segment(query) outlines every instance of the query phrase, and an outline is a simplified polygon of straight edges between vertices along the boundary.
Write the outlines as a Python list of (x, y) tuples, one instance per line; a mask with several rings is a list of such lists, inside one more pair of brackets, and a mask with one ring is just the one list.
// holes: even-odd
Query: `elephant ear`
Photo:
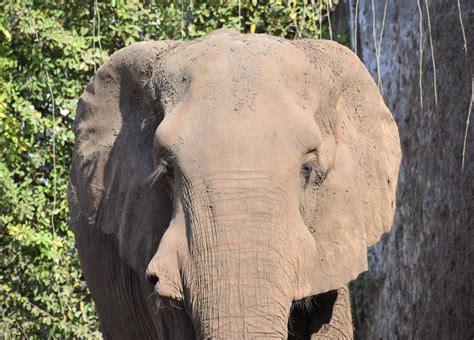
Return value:
[(348, 49), (332, 41), (306, 39), (293, 42), (297, 47), (304, 52), (314, 68), (314, 76), (319, 84), (317, 90), (322, 101), (314, 117), (323, 137), (321, 153), (331, 159), (326, 179), (320, 187), (314, 188), (307, 203), (310, 207), (310, 212), (306, 222), (314, 236), (320, 257), (317, 261), (321, 267), (321, 282), (314, 285), (325, 289), (336, 289), (356, 278), (359, 273), (367, 270), (367, 248), (377, 242), (383, 233), (389, 231), (393, 222), (398, 174), (401, 155), (398, 129), (375, 84), (367, 70), (356, 55)]
[[(114, 53), (100, 68), (79, 99), (75, 123), (75, 142), (69, 184), (68, 196), (72, 226), (77, 236), (83, 228), (97, 228), (106, 234), (115, 236), (122, 259), (133, 269), (144, 271), (169, 220), (170, 204), (164, 193), (156, 185), (152, 188), (147, 178), (153, 171), (153, 141), (155, 131), (164, 114), (159, 104), (159, 94), (150, 84), (155, 82), (157, 66), (167, 50), (171, 49), (175, 43), (151, 41), (133, 44)], [(81, 244), (80, 248), (87, 247), (87, 244)]]

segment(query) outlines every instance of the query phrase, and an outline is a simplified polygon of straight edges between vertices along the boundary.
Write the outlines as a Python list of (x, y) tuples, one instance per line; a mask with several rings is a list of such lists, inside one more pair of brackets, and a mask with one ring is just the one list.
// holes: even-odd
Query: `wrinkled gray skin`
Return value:
[(75, 126), (76, 140), (70, 179), (69, 198), (71, 217), (82, 267), (99, 313), (102, 330), (106, 338), (120, 339), (141, 338), (207, 338), (232, 339), (287, 338), (292, 301), (323, 301), (308, 312), (294, 312), (292, 332), (300, 336), (352, 337), (350, 310), (346, 285), (366, 268), (366, 249), (391, 227), (400, 155), (397, 128), (367, 71), (353, 53), (334, 42), (309, 40), (289, 41), (264, 35), (248, 35), (222, 30), (192, 42), (147, 42), (134, 44), (115, 53), (99, 70), (80, 99)]

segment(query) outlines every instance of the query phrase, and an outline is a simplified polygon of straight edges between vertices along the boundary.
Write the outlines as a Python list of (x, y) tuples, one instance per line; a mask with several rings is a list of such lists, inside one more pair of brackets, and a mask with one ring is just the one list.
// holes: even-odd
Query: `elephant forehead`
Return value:
[(224, 42), (194, 44), (183, 51), (178, 51), (167, 60), (163, 73), (167, 75), (169, 86), (165, 87), (164, 96), (176, 98), (173, 104), (165, 108), (165, 116), (170, 113), (178, 119), (190, 115), (220, 116), (224, 115), (231, 119), (233, 115), (239, 119), (255, 120), (282, 119), (287, 126), (291, 119), (297, 120), (312, 119), (319, 106), (320, 101), (317, 80), (310, 64), (301, 53), (290, 44), (267, 38), (266, 39), (230, 40), (225, 36)]
[(157, 136), (161, 143), (170, 146), (172, 150), (186, 159), (195, 159), (200, 162), (206, 160), (218, 164), (215, 159), (220, 159), (229, 163), (242, 164), (248, 161), (251, 164), (279, 161), (289, 162), (292, 155), (296, 158), (309, 149), (316, 149), (321, 141), (321, 134), (314, 118), (312, 109), (296, 106), (293, 99), (283, 92), (279, 98), (270, 97), (267, 93), (260, 93), (255, 97), (252, 107), (237, 108), (222, 101), (204, 102), (198, 97), (190, 96), (176, 105), (172, 113), (166, 116), (157, 131)]
[(204, 111), (215, 112), (216, 107), (232, 108), (228, 113), (255, 109), (256, 104), (264, 102), (268, 105), (278, 105), (281, 100), (308, 109), (316, 109), (319, 104), (317, 80), (313, 73), (313, 68), (303, 53), (289, 43), (272, 37), (264, 36), (232, 36), (222, 35), (212, 36), (199, 42), (182, 47), (183, 50), (177, 50), (165, 62), (163, 73), (166, 77), (171, 79), (166, 95), (175, 97), (174, 105), (184, 100), (192, 101), (193, 105), (199, 105)]

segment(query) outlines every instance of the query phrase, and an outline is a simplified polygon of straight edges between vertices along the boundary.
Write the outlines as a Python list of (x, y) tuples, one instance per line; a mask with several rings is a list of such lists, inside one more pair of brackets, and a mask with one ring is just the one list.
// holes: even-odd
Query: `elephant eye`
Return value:
[(304, 178), (308, 181), (310, 176), (313, 169), (312, 165), (308, 163), (304, 164), (301, 170), (301, 172)]
[(318, 167), (314, 162), (307, 162), (302, 166), (301, 170), (301, 174), (303, 178), (303, 185), (305, 188), (308, 184), (312, 184), (318, 186), (319, 186), (323, 183), (327, 176), (327, 172), (321, 171)]

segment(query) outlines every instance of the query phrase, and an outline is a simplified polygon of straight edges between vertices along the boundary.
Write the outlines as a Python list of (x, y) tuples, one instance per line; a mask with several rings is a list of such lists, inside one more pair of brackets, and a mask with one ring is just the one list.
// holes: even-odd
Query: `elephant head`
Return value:
[[(72, 222), (76, 235), (90, 227), (114, 238), (121, 260), (141, 277), (147, 275), (158, 297), (182, 301), (198, 338), (220, 338), (286, 337), (288, 318), (293, 301), (342, 287), (367, 268), (366, 251), (391, 226), (395, 205), (395, 195), (400, 157), (400, 148), (397, 128), (369, 74), (356, 56), (348, 49), (332, 41), (302, 40), (291, 41), (264, 35), (243, 35), (228, 31), (220, 31), (190, 42), (147, 42), (134, 44), (115, 53), (99, 70), (79, 101), (75, 128), (76, 137), (69, 193)], [(79, 251), (85, 253), (88, 247), (83, 242)]]

